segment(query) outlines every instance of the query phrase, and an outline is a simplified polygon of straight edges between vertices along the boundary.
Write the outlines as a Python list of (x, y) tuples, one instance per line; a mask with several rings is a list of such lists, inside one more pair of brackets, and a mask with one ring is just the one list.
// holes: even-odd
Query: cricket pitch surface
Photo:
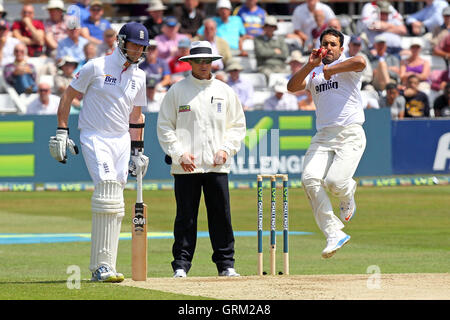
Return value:
[(193, 296), (200, 296), (224, 300), (358, 300), (442, 300), (450, 300), (450, 273), (411, 273), (409, 274), (371, 274), (351, 275), (347, 274), (339, 275), (313, 275), (243, 276), (234, 278), (214, 277), (160, 278), (148, 278), (147, 281), (137, 282), (127, 279), (119, 285), (131, 286)]

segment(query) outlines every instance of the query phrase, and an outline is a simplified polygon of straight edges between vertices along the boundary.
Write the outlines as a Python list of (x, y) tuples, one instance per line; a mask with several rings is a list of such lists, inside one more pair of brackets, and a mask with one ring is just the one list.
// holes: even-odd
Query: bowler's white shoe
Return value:
[[(98, 268), (92, 274), (92, 276), (91, 281), (96, 282), (117, 282), (117, 280), (116, 273), (108, 266), (102, 265)], [(119, 281), (120, 282), (123, 280)]]
[(173, 277), (176, 278), (185, 278), (187, 275), (185, 270), (183, 269), (179, 269), (175, 270)]
[(356, 206), (355, 201), (353, 196), (347, 201), (341, 201), (340, 204), (340, 216), (342, 221), (345, 222), (349, 222), (355, 214), (356, 212)]
[(239, 274), (238, 274), (234, 268), (227, 268), (227, 269), (220, 272), (219, 271), (219, 276), (232, 277), (238, 277), (241, 275)]
[(326, 248), (322, 251), (322, 257), (325, 258), (329, 258), (333, 256), (336, 252), (338, 250), (344, 246), (350, 239), (351, 237), (343, 232), (342, 231), (338, 231), (335, 236), (327, 238), (327, 244)]

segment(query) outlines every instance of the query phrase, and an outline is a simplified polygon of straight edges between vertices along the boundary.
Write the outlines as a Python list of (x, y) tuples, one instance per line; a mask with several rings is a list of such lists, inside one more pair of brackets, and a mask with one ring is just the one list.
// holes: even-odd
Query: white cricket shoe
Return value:
[(322, 251), (322, 257), (325, 258), (329, 258), (333, 256), (336, 252), (338, 250), (344, 246), (350, 239), (351, 237), (343, 232), (339, 230), (336, 234), (336, 235), (327, 239), (327, 244), (326, 248)]
[(234, 268), (227, 268), (227, 269), (220, 272), (219, 271), (219, 276), (232, 277), (238, 277), (241, 275), (239, 274), (238, 274)]
[[(98, 268), (92, 274), (92, 276), (91, 281), (96, 282), (117, 282), (117, 279), (116, 274), (110, 267), (105, 265), (102, 265)], [(120, 282), (123, 280), (119, 281)]]
[(176, 269), (173, 276), (175, 278), (185, 278), (187, 275), (185, 270), (183, 269)]
[(355, 214), (356, 212), (356, 206), (354, 198), (354, 196), (353, 196), (347, 201), (341, 201), (340, 204), (340, 216), (342, 221), (345, 222), (349, 222)]

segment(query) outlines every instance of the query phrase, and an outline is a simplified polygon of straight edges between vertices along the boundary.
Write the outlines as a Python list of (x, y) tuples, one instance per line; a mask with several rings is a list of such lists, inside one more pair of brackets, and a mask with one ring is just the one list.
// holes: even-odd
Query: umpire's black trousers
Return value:
[(174, 225), (174, 235), (175, 241), (172, 250), (174, 259), (172, 263), (173, 270), (180, 269), (184, 269), (187, 273), (190, 269), (196, 245), (197, 235), (197, 221), (202, 189), (204, 195), (207, 212), (208, 226), (210, 238), (213, 250), (212, 260), (216, 265), (219, 272), (234, 267), (234, 236), (231, 221), (228, 182), (228, 175), (224, 173), (203, 173), (201, 174), (182, 174), (174, 175), (175, 179), (174, 189), (177, 207), (176, 217)]

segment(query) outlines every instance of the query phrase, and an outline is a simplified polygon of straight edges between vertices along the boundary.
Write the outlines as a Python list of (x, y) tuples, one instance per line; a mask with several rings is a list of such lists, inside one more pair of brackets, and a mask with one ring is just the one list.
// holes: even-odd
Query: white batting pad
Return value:
[(90, 270), (95, 271), (101, 265), (106, 265), (110, 267), (116, 272), (116, 262), (121, 224), (124, 214), (123, 187), (118, 181), (102, 181), (96, 185), (92, 199), (92, 210), (93, 214), (92, 219), (91, 248), (91, 255)]
[(106, 214), (107, 213), (116, 213), (124, 211), (123, 192), (122, 184), (116, 181), (107, 180), (99, 182), (95, 187), (94, 192), (91, 200), (92, 202), (92, 208), (93, 212), (98, 213)]

